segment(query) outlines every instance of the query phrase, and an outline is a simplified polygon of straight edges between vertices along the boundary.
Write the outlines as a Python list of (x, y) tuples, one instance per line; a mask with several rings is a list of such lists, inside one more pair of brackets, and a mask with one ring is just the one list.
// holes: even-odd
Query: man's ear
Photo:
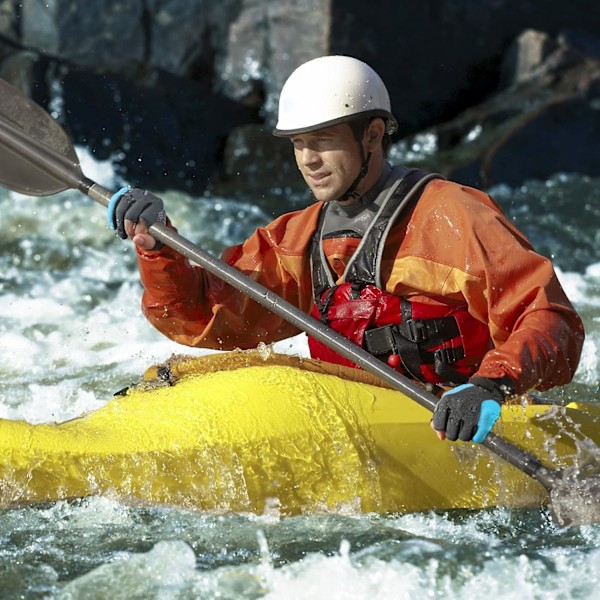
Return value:
[(370, 122), (366, 130), (366, 138), (367, 148), (370, 152), (374, 150), (381, 145), (383, 137), (385, 134), (385, 121), (380, 118), (373, 118)]

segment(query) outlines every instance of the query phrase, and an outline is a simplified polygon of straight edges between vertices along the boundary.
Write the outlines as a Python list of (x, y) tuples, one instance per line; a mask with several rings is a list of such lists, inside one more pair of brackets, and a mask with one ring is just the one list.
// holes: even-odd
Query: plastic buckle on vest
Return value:
[(411, 342), (418, 343), (424, 342), (428, 337), (428, 331), (423, 321), (416, 319), (408, 319), (399, 326), (400, 333)]
[(460, 348), (445, 348), (436, 350), (433, 354), (434, 356), (434, 371), (443, 381), (458, 384), (465, 383), (468, 381), (468, 377), (452, 368), (450, 365), (461, 359), (465, 356), (464, 350), (461, 346)]
[(442, 364), (444, 365), (451, 364), (464, 357), (464, 351), (460, 348), (443, 348), (435, 351), (434, 354), (434, 365)]
[(389, 325), (371, 329), (365, 330), (363, 341), (363, 347), (371, 354), (378, 357), (391, 354), (398, 355), (398, 349), (394, 335), (394, 327)]

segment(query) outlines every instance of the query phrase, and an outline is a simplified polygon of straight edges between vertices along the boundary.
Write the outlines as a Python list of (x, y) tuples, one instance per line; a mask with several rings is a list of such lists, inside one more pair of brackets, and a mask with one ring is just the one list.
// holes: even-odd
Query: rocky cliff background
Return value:
[(76, 143), (87, 146), (98, 159), (111, 159), (125, 181), (155, 190), (178, 189), (197, 195), (205, 192), (275, 194), (287, 193), (301, 185), (292, 163), (289, 142), (271, 137), (279, 91), (288, 74), (305, 60), (328, 53), (350, 54), (371, 64), (386, 82), (400, 126), (390, 157), (392, 161), (427, 166), (466, 184), (488, 186), (502, 181), (515, 186), (528, 179), (543, 179), (558, 171), (600, 175), (600, 4), (595, 0), (402, 0), (357, 1), (345, 0), (0, 0), (0, 76), (17, 85), (64, 124)]

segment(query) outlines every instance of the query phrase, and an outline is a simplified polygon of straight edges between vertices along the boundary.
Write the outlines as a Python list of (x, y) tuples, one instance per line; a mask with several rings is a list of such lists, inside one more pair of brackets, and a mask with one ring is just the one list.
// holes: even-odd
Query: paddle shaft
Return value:
[[(152, 236), (251, 298), (288, 322), (379, 378), (433, 413), (438, 398), (413, 381), (398, 373), (357, 345), (231, 266), (203, 250), (176, 232), (163, 225), (155, 224), (148, 229)], [(3, 145), (41, 171), (64, 183), (65, 188), (77, 189), (106, 208), (113, 194), (84, 175), (79, 166), (46, 145), (31, 137), (9, 122), (2, 120), (0, 124), (0, 140)], [(482, 444), (512, 465), (538, 481), (550, 492), (561, 479), (559, 472), (545, 468), (538, 458), (490, 432)]]
[[(163, 225), (157, 224), (150, 227), (149, 231), (155, 238), (218, 277), (296, 327), (376, 376), (393, 388), (405, 394), (428, 410), (433, 412), (438, 399), (421, 386), (392, 369), (380, 360), (332, 329), (234, 268), (195, 245), (176, 232)], [(542, 465), (538, 458), (515, 446), (491, 432), (482, 443), (494, 453), (538, 481), (549, 491), (555, 486), (556, 476)], [(77, 188), (106, 207), (113, 193), (96, 184), (88, 185), (89, 180), (79, 182)]]

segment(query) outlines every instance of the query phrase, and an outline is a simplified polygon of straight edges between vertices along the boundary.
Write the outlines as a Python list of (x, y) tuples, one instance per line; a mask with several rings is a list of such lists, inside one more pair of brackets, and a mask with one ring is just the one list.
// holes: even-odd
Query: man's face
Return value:
[(361, 166), (361, 157), (357, 142), (350, 126), (344, 123), (313, 132), (295, 135), (290, 138), (293, 144), (296, 162), (307, 184), (317, 200), (326, 202), (339, 199), (348, 189), (360, 172)]

